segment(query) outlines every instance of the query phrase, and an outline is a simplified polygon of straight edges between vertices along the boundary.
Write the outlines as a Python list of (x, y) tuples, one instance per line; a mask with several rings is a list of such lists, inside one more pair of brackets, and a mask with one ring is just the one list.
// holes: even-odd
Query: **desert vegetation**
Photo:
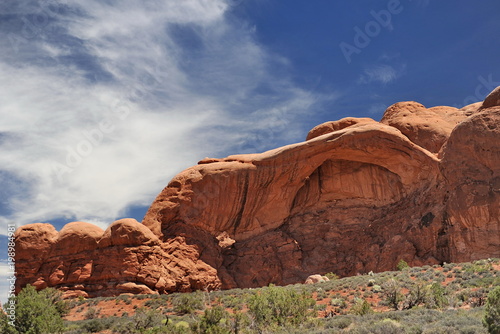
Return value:
[(414, 267), (401, 264), (393, 272), (372, 273), (339, 279), (333, 274), (330, 281), (309, 285), (299, 284), (282, 287), (272, 286), (256, 289), (238, 289), (219, 291), (163, 295), (124, 295), (114, 297), (61, 301), (57, 290), (47, 289), (37, 292), (30, 285), (15, 298), (18, 306), (15, 326), (10, 326), (5, 315), (1, 319), (2, 333), (65, 333), (69, 334), (104, 333), (149, 333), (222, 333), (400, 333), (500, 333), (500, 259), (488, 259), (469, 263)]

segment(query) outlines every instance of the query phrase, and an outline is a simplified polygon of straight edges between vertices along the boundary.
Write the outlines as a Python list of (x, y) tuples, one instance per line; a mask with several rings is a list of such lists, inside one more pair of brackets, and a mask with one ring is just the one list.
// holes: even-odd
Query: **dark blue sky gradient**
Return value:
[[(379, 12), (387, 8), (388, 1), (312, 1), (293, 0), (258, 3), (246, 2), (233, 11), (234, 15), (244, 19), (256, 26), (258, 40), (273, 51), (289, 59), (292, 76), (296, 82), (304, 87), (321, 91), (341, 90), (343, 97), (325, 108), (330, 112), (320, 114), (321, 118), (313, 118), (313, 123), (349, 115), (381, 118), (383, 110), (374, 115), (367, 112), (372, 104), (388, 105), (403, 100), (416, 100), (427, 106), (460, 104), (470, 95), (475, 95), (476, 86), (480, 84), (478, 77), (492, 75), (494, 81), (500, 82), (500, 76), (496, 63), (500, 49), (500, 21), (497, 16), (500, 9), (500, 2), (484, 1), (472, 3), (468, 1), (400, 1), (401, 12), (391, 17), (392, 30), (382, 27), (380, 33), (372, 38), (369, 45), (362, 49), (360, 54), (353, 54), (351, 64), (347, 63), (338, 45), (343, 41), (354, 46), (355, 26), (364, 30), (367, 23), (374, 20), (371, 11)], [(359, 85), (358, 80), (365, 68), (381, 64), (405, 66), (405, 71), (398, 79), (386, 84), (376, 83)]]

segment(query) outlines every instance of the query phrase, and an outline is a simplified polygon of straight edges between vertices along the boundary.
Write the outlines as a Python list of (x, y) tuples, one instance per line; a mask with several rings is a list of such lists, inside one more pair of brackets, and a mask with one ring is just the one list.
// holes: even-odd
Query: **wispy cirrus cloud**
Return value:
[(6, 20), (0, 26), (0, 116), (0, 184), (2, 188), (0, 206), (0, 233), (5, 234), (6, 223), (13, 220), (19, 224), (65, 217), (69, 219), (90, 220), (104, 227), (133, 205), (147, 205), (174, 174), (205, 156), (266, 150), (282, 143), (300, 139), (303, 133), (298, 120), (325, 97), (298, 88), (286, 75), (287, 60), (270, 53), (257, 42), (251, 26), (230, 16), (229, 3), (223, 0), (145, 1), (51, 1), (48, 8), (35, 1), (20, 2), (9, 0), (1, 5)]
[(406, 69), (406, 65), (399, 66), (397, 67), (385, 64), (379, 64), (366, 67), (357, 82), (361, 84), (366, 84), (374, 82), (385, 84), (391, 83), (400, 77), (405, 73)]

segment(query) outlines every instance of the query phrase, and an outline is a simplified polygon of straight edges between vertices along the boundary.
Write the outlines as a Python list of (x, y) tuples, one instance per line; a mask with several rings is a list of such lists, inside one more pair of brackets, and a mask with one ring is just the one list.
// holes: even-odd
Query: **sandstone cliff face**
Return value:
[(417, 102), (401, 102), (389, 107), (381, 121), (351, 118), (321, 124), (310, 131), (306, 141), (258, 154), (230, 156), (224, 159), (205, 159), (176, 176), (158, 196), (150, 208), (142, 224), (130, 219), (116, 221), (105, 231), (86, 223), (70, 223), (59, 232), (47, 224), (34, 224), (21, 227), (17, 232), (17, 255), (18, 289), (30, 282), (40, 288), (52, 286), (65, 290), (67, 296), (83, 295), (88, 296), (182, 291), (257, 286), (303, 282), (310, 274), (333, 272), (344, 275), (393, 269), (400, 258), (413, 265), (463, 261), (500, 255), (500, 95), (496, 89), (484, 102), (459, 109), (448, 107), (426, 108)]
[(189, 291), (193, 289), (216, 289), (220, 287), (220, 281), (214, 268), (199, 260), (200, 252), (186, 244), (184, 237), (178, 237), (162, 242), (146, 227), (133, 219), (123, 219), (113, 223), (104, 231), (98, 227), (87, 223), (75, 222), (66, 225), (59, 233), (50, 224), (31, 224), (20, 227), (16, 233), (16, 263), (17, 279), (16, 283), (18, 290), (27, 284), (32, 284), (40, 289), (47, 287), (57, 287), (64, 291), (66, 297), (77, 297), (113, 296), (123, 293), (145, 294), (164, 293), (172, 291)]

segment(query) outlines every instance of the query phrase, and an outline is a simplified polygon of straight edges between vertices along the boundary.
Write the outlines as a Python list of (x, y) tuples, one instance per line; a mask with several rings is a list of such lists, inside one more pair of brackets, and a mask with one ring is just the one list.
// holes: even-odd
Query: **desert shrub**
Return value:
[(438, 283), (434, 283), (429, 286), (428, 294), (427, 292), (425, 303), (426, 307), (431, 308), (442, 308), (448, 305), (447, 293), (446, 289), (440, 284)]
[(204, 310), (204, 314), (199, 322), (195, 323), (191, 326), (192, 332), (198, 334), (221, 334), (230, 333), (230, 329), (223, 325), (227, 323), (228, 314), (224, 308), (220, 306), (217, 306), (212, 308)]
[(162, 321), (164, 317), (160, 312), (153, 310), (148, 310), (144, 308), (138, 308), (135, 314), (131, 318), (117, 322), (113, 327), (113, 331), (116, 333), (125, 334), (129, 334), (144, 333), (146, 330), (154, 328), (162, 325)]
[(330, 273), (327, 273), (323, 276), (325, 276), (331, 281), (340, 279), (339, 278), (339, 276), (332, 272), (328, 272)]
[(333, 298), (332, 300), (331, 298), (330, 304), (333, 306), (338, 307), (343, 309), (347, 307), (347, 303), (346, 303), (345, 299), (341, 298)]
[(119, 295), (116, 299), (118, 301), (122, 301), (126, 304), (129, 305), (131, 303), (130, 296), (125, 294), (121, 294), (123, 295)]
[(253, 295), (248, 302), (249, 311), (256, 323), (262, 326), (276, 325), (281, 326), (290, 324), (295, 325), (302, 323), (315, 313), (310, 310), (315, 305), (315, 301), (304, 294), (299, 294), (292, 289), (270, 286)]
[(403, 302), (402, 305), (402, 309), (410, 309), (424, 303), (427, 300), (429, 292), (429, 288), (427, 287), (425, 282), (421, 281), (417, 281), (406, 284), (406, 288), (408, 289), (408, 293), (401, 298)]
[(228, 308), (237, 309), (241, 310), (243, 306), (244, 300), (243, 298), (231, 295), (223, 295), (220, 299), (220, 301), (224, 306)]
[(374, 293), (371, 291), (366, 291), (363, 295), (364, 298), (369, 298), (373, 297)]
[(423, 331), (422, 334), (460, 334), (460, 331), (457, 329), (453, 327), (445, 326), (431, 326)]
[(89, 307), (86, 313), (85, 314), (85, 319), (93, 319), (98, 317), (99, 311), (99, 310), (93, 307)]
[(484, 275), (485, 277), (478, 278), (474, 278), (466, 282), (465, 286), (472, 287), (488, 287), (494, 285), (497, 278), (493, 276), (488, 274), (489, 275)]
[(111, 318), (93, 319), (85, 321), (84, 321), (80, 327), (81, 329), (85, 330), (85, 333), (97, 333), (111, 328), (114, 324), (116, 318), (112, 317)]
[(401, 288), (400, 284), (393, 279), (391, 279), (386, 282), (382, 285), (383, 293), (384, 297), (388, 305), (394, 309), (394, 310), (398, 310), (399, 308), (399, 303), (403, 300), (403, 296), (400, 292)]
[(162, 321), (165, 317), (158, 311), (154, 310), (150, 310), (143, 308), (138, 308), (132, 318), (134, 323), (136, 324), (136, 328), (141, 329), (145, 329), (161, 325)]
[(402, 271), (406, 269), (410, 268), (410, 267), (407, 262), (402, 259), (398, 262), (398, 263), (396, 267), (396, 268), (398, 271)]
[(450, 310), (446, 311), (434, 313), (433, 319), (422, 325), (421, 328), (423, 333), (448, 333), (473, 334), (486, 333), (485, 329), (482, 327), (481, 322), (478, 316), (480, 316), (480, 312), (469, 311), (465, 312), (462, 310), (457, 311), (455, 310)]
[(350, 317), (346, 316), (337, 316), (332, 318), (331, 318), (326, 321), (325, 328), (332, 329), (344, 329), (348, 327), (352, 324), (352, 321)]
[(361, 316), (372, 313), (374, 312), (371, 307), (369, 303), (364, 299), (358, 299), (360, 298), (356, 299), (354, 304), (351, 308), (349, 312), (355, 315), (359, 315)]
[(327, 305), (325, 304), (316, 304), (315, 306), (315, 310), (320, 311), (322, 311), (326, 309)]
[(491, 270), (492, 268), (492, 264), (486, 260), (479, 260), (472, 263), (464, 265), (466, 273), (475, 273), (480, 274), (485, 273)]
[(371, 327), (367, 328), (369, 331), (369, 333), (378, 334), (397, 334), (404, 333), (404, 331), (401, 327), (401, 326), (397, 321), (390, 319), (384, 319), (384, 320), (374, 323)]
[(322, 300), (328, 296), (326, 291), (320, 288), (317, 289), (317, 293), (316, 295), (318, 300)]
[(495, 287), (488, 295), (487, 301), (485, 309), (485, 314), (483, 320), (483, 325), (487, 328), (489, 333), (496, 334), (500, 334), (500, 286)]
[(174, 307), (174, 311), (183, 314), (190, 314), (197, 310), (202, 310), (204, 307), (204, 298), (202, 292), (198, 292), (194, 293), (185, 293), (178, 295), (174, 298), (172, 302)]
[(0, 328), (2, 333), (11, 334), (19, 333), (26, 334), (62, 333), (64, 327), (62, 318), (68, 311), (66, 302), (62, 301), (61, 296), (61, 292), (52, 288), (48, 288), (37, 292), (34, 286), (28, 285), (16, 296), (10, 297), (8, 301), (4, 306), (4, 310), (9, 311), (9, 305), (15, 305), (15, 319), (9, 319), (7, 315), (0, 311)]
[(164, 299), (160, 298), (154, 298), (147, 300), (144, 304), (144, 306), (149, 308), (156, 309), (157, 309), (162, 306), (166, 306), (166, 302)]
[(487, 292), (486, 290), (481, 288), (482, 289), (470, 290), (470, 291), (468, 295), (469, 299), (469, 304), (473, 307), (478, 307), (482, 306), (486, 303), (487, 297)]
[(244, 333), (244, 328), (249, 328), (250, 324), (250, 319), (247, 313), (238, 312), (234, 312), (228, 323), (231, 331), (233, 332), (231, 333)]

